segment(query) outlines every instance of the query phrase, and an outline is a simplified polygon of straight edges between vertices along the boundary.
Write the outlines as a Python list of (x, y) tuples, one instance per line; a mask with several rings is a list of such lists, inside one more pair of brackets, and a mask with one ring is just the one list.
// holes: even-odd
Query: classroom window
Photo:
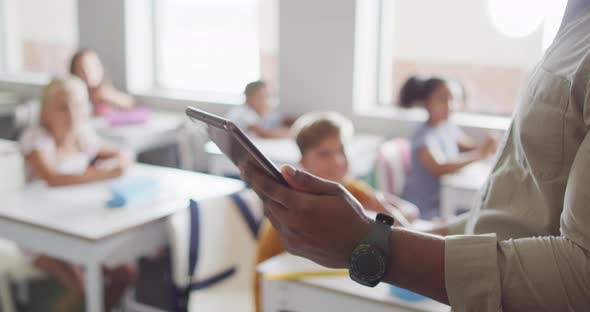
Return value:
[(461, 81), (464, 87), (464, 97), (458, 95), (455, 110), (467, 112), (502, 115), (510, 115), (514, 110), (519, 91), (528, 73), (538, 61), (555, 36), (566, 5), (566, 0), (465, 0), (443, 1), (419, 0), (380, 0), (381, 6), (378, 102), (384, 106), (396, 105), (400, 87), (410, 75), (437, 75)]
[(13, 73), (29, 72), (57, 74), (63, 74), (68, 72), (69, 59), (78, 47), (77, 16), (77, 0), (0, 0), (3, 23), (1, 28), (3, 32), (1, 39), (2, 71)]
[(268, 81), (272, 92), (277, 93), (277, 34), (278, 0), (155, 0), (155, 25), (156, 85), (161, 88), (193, 91), (206, 93), (237, 94), (241, 93), (247, 83), (259, 79)]

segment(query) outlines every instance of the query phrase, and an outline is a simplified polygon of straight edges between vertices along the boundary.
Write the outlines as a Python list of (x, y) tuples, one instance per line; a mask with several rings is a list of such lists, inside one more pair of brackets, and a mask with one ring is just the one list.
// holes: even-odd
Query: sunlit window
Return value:
[(399, 92), (405, 80), (414, 75), (449, 78), (462, 83), (465, 102), (456, 103), (456, 111), (502, 115), (511, 115), (518, 100), (519, 91), (531, 69), (539, 60), (556, 35), (565, 9), (566, 0), (465, 0), (443, 1), (421, 0), (380, 0), (384, 9), (381, 17), (380, 64), (387, 64), (387, 68), (379, 68), (379, 102), (384, 106), (396, 106)]
[(543, 21), (546, 13), (546, 0), (488, 0), (488, 11), (493, 25), (503, 34), (507, 36), (517, 38), (527, 36), (537, 30)]
[(241, 93), (248, 82), (263, 78), (273, 84), (276, 79), (276, 70), (267, 67), (275, 67), (276, 49), (268, 48), (268, 29), (276, 29), (276, 22), (272, 14), (276, 14), (268, 0), (156, 0), (156, 52), (157, 82), (159, 87), (209, 93), (232, 94)]

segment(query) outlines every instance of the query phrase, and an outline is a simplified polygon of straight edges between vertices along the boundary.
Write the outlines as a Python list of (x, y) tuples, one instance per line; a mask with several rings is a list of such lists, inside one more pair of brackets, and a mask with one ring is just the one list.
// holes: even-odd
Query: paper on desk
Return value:
[(120, 208), (129, 206), (148, 205), (156, 201), (160, 195), (160, 185), (157, 180), (149, 177), (136, 176), (134, 177), (127, 177), (119, 179), (108, 184), (108, 188), (112, 196), (112, 198), (105, 204), (110, 208)]
[(326, 268), (304, 258), (292, 255), (287, 253), (283, 253), (266, 261), (258, 266), (258, 271), (261, 272), (264, 278), (270, 280), (292, 280), (311, 277), (342, 276), (348, 276), (348, 271)]
[[(106, 202), (112, 199), (112, 194), (109, 190), (108, 185), (124, 178), (117, 179), (106, 182), (91, 183), (71, 186), (50, 187), (45, 183), (41, 181), (37, 181), (29, 184), (25, 191), (29, 196), (33, 197), (42, 198), (44, 202), (51, 203), (51, 207), (59, 207), (59, 210), (64, 210), (64, 207), (72, 206), (72, 202), (84, 202), (88, 208), (99, 206), (107, 208)], [(153, 204), (166, 200), (173, 199), (179, 197), (179, 193), (167, 185), (162, 185), (158, 190), (158, 195), (149, 201)], [(77, 211), (85, 211), (79, 207), (76, 207)]]

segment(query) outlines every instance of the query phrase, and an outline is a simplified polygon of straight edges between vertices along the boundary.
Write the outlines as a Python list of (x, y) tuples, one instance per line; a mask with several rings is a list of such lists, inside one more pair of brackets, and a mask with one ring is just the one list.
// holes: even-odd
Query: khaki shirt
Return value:
[(504, 146), (481, 198), (481, 203), (472, 211), (465, 233), (494, 234), (447, 236), (445, 244), (445, 260), (446, 288), (453, 311), (590, 311), (590, 135), (588, 131), (590, 123), (590, 11), (586, 9), (561, 29), (555, 40), (529, 78), (523, 92)]

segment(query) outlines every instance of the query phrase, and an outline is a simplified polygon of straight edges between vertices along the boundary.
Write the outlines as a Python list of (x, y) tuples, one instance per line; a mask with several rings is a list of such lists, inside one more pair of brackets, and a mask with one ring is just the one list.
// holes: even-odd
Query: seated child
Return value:
[[(341, 115), (332, 113), (306, 115), (301, 117), (294, 123), (293, 130), (296, 135), (296, 141), (302, 156), (300, 162), (303, 169), (319, 177), (342, 184), (366, 209), (387, 214), (392, 214), (392, 210), (399, 209), (404, 216), (410, 221), (417, 219), (418, 209), (413, 205), (392, 195), (385, 197), (375, 191), (367, 184), (350, 176), (349, 165), (344, 146), (353, 133), (353, 127), (350, 121)], [(265, 220), (260, 232), (257, 263), (262, 262), (285, 251), (280, 238), (268, 220)], [(255, 298), (258, 312), (260, 309), (259, 280), (258, 276), (255, 280)]]
[(428, 120), (417, 129), (412, 139), (411, 148), (411, 170), (406, 182), (402, 197), (418, 206), (422, 217), (427, 220), (437, 219), (440, 215), (440, 176), (455, 173), (471, 163), (486, 159), (495, 153), (497, 144), (496, 139), (489, 137), (478, 145), (449, 119), (453, 97), (447, 81), (441, 78), (433, 77), (411, 77), (403, 86), (400, 92), (400, 105), (407, 108), (418, 106), (424, 107), (428, 114)]
[(133, 107), (136, 103), (133, 97), (115, 88), (110, 81), (105, 78), (104, 69), (102, 64), (98, 56), (95, 51), (87, 49), (83, 49), (74, 54), (71, 60), (70, 67), (70, 73), (81, 79), (86, 85), (91, 103), (93, 107), (93, 111), (98, 115), (102, 115), (108, 112), (111, 108), (126, 109)]
[(245, 89), (244, 93), (246, 98), (245, 104), (231, 110), (226, 117), (232, 121), (249, 135), (261, 138), (284, 138), (289, 136), (289, 126), (292, 122), (287, 118), (282, 117), (280, 113), (274, 109), (269, 101), (269, 97), (267, 87), (265, 81), (256, 81), (248, 84)]
[[(129, 160), (118, 151), (101, 143), (97, 136), (89, 126), (90, 108), (86, 86), (79, 78), (54, 79), (43, 89), (39, 122), (25, 130), (19, 141), (23, 153), (25, 157), (30, 178), (43, 180), (50, 186), (58, 186), (85, 183), (119, 177), (128, 165)], [(45, 255), (31, 255), (33, 264), (56, 279), (66, 290), (52, 311), (73, 311), (83, 303), (84, 289), (82, 270), (76, 265)], [(121, 298), (126, 287), (133, 282), (135, 273), (133, 267), (121, 266), (116, 268), (105, 268), (104, 271), (110, 284), (106, 291), (106, 306), (109, 311)]]

